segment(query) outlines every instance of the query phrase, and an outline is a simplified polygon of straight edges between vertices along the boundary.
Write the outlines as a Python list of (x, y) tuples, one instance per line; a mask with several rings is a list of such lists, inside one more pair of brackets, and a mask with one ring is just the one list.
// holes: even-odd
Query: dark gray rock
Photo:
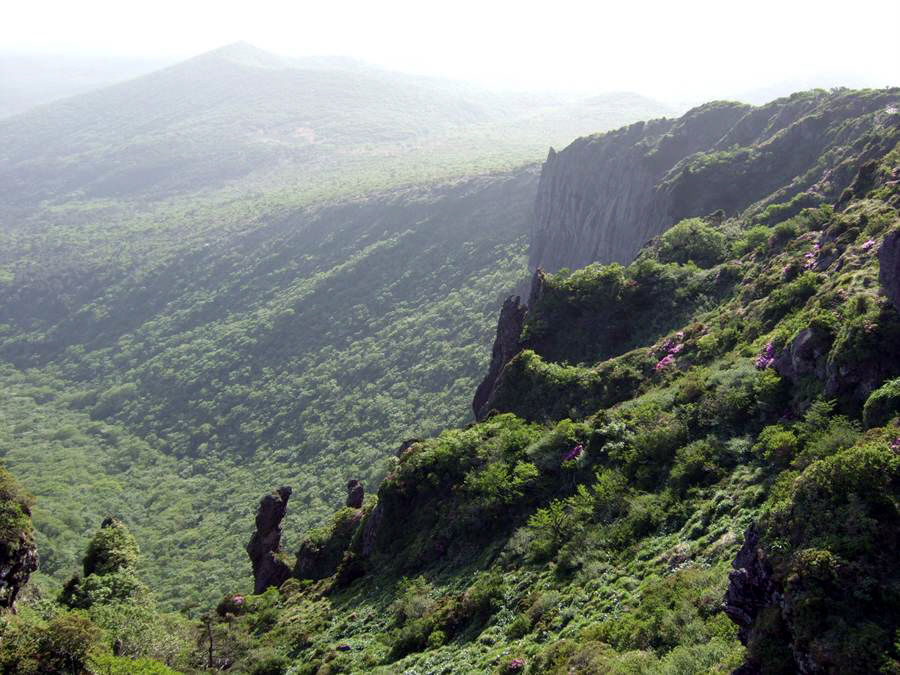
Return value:
[(760, 611), (764, 608), (779, 602), (779, 595), (773, 583), (771, 567), (766, 561), (759, 547), (759, 533), (755, 525), (751, 525), (745, 535), (745, 540), (733, 563), (733, 569), (729, 574), (729, 583), (724, 600), (724, 612), (739, 628), (739, 640), (746, 646), (753, 625)]
[(291, 568), (276, 556), (279, 552), (282, 533), (281, 523), (285, 515), (288, 501), (292, 492), (291, 487), (283, 486), (276, 491), (262, 498), (256, 516), (256, 530), (246, 548), (251, 561), (254, 578), (254, 593), (258, 594), (273, 586), (278, 587), (291, 576)]
[(488, 373), (478, 387), (473, 400), (473, 410), (476, 420), (483, 420), (487, 415), (490, 409), (489, 404), (496, 387), (501, 370), (521, 349), (519, 338), (521, 334), (527, 312), (526, 306), (520, 303), (520, 296), (511, 296), (506, 299), (501, 310)]
[(878, 255), (880, 268), (879, 278), (882, 289), (897, 311), (900, 312), (900, 230), (894, 230), (886, 236), (879, 250)]
[(773, 366), (778, 374), (791, 380), (795, 380), (803, 375), (813, 375), (823, 382), (826, 377), (827, 359), (834, 337), (829, 333), (817, 327), (810, 327), (797, 334), (788, 347), (783, 350), (776, 356)]
[(20, 532), (15, 550), (10, 550), (5, 546), (0, 546), (0, 608), (15, 610), (16, 600), (23, 587), (27, 584), (31, 573), (37, 570), (38, 564), (38, 557), (36, 548), (32, 539), (24, 532)]
[(358, 509), (362, 507), (364, 496), (364, 487), (359, 480), (353, 479), (348, 482), (347, 487), (348, 494), (346, 502), (347, 507)]

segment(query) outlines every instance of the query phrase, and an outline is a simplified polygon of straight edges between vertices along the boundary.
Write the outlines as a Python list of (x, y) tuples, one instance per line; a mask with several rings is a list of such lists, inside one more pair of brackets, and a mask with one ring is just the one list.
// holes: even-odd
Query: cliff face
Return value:
[(32, 497), (19, 486), (8, 472), (0, 467), (0, 609), (14, 609), (17, 597), (38, 565), (38, 558), (31, 519), (31, 511)]
[(677, 120), (662, 119), (639, 123), (612, 132), (578, 139), (559, 153), (552, 150), (543, 166), (536, 203), (536, 219), (531, 239), (530, 266), (552, 271), (565, 267), (576, 269), (592, 262), (631, 262), (643, 244), (683, 218), (705, 215), (722, 208), (729, 217), (750, 209), (760, 213), (768, 204), (782, 203), (802, 194), (797, 207), (834, 200), (850, 185), (860, 161), (883, 153), (885, 148), (865, 149), (867, 132), (898, 98), (898, 88), (874, 92), (816, 91), (797, 94), (760, 107), (718, 101), (693, 109)]

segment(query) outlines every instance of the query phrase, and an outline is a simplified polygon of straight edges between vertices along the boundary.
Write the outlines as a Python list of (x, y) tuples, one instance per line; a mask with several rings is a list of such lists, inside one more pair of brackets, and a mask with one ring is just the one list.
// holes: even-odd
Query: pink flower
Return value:
[(896, 437), (892, 442), (890, 447), (893, 452), (897, 454), (900, 454), (900, 437)]
[(525, 660), (522, 658), (513, 658), (508, 664), (506, 668), (507, 672), (514, 672), (522, 670), (525, 666)]
[(237, 605), (240, 605), (244, 603), (244, 597), (240, 595), (236, 595), (232, 597), (232, 602)]
[(673, 354), (669, 354), (664, 357), (656, 364), (655, 369), (656, 372), (659, 372), (665, 369), (669, 366), (673, 364), (675, 360)]
[(684, 346), (683, 342), (675, 345), (669, 350), (669, 354), (671, 355), (675, 355), (679, 353), (683, 350)]
[(774, 346), (772, 342), (769, 342), (762, 350), (755, 361), (756, 369), (763, 370), (769, 367), (774, 361)]
[(583, 450), (583, 446), (579, 443), (570, 450), (563, 455), (563, 461), (571, 461), (576, 459), (581, 456)]
[(861, 247), (863, 251), (867, 251), (873, 247), (875, 243), (875, 239), (870, 239), (863, 243)]

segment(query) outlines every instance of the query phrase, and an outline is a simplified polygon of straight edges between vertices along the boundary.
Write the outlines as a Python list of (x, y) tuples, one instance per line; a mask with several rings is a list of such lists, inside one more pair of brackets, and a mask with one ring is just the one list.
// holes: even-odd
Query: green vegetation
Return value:
[[(794, 652), (828, 672), (892, 672), (900, 666), (895, 644), (900, 467), (896, 457), (900, 434), (890, 402), (898, 373), (899, 342), (888, 342), (900, 315), (878, 291), (876, 258), (867, 242), (900, 225), (895, 212), (863, 199), (840, 211), (802, 211), (750, 247), (744, 222), (700, 223), (718, 233), (716, 249), (728, 252), (706, 271), (686, 262), (660, 262), (661, 249), (651, 245), (630, 267), (599, 266), (543, 278), (543, 294), (522, 331), (527, 348), (504, 369), (493, 415), (476, 425), (413, 443), (393, 462), (374, 502), (367, 503), (354, 522), (347, 510), (338, 513), (331, 530), (309, 536), (345, 550), (340, 558), (330, 549), (332, 576), (300, 574), (221, 625), (250, 640), (235, 667), (239, 672), (281, 659), (273, 672), (599, 672), (684, 673), (729, 671), (749, 659), (768, 672), (794, 672)], [(751, 523), (760, 524), (760, 550), (773, 571), (769, 583), (785, 597), (756, 614), (746, 649), (722, 607), (730, 566)], [(615, 322), (579, 324), (587, 314), (616, 307), (625, 292), (644, 299), (638, 316), (672, 315), (672, 279), (721, 279), (702, 297), (679, 306), (679, 323), (642, 321), (629, 342), (608, 339), (621, 330)], [(837, 239), (832, 262), (820, 272), (783, 276), (809, 265), (807, 254), (823, 233), (852, 231), (861, 213), (878, 214), (876, 222)], [(823, 341), (804, 371), (785, 358), (800, 335)], [(837, 370), (833, 364), (857, 362), (877, 388), (860, 398), (858, 370)], [(571, 328), (583, 324), (595, 331), (589, 339)], [(586, 357), (591, 343), (600, 357)]]
[[(243, 223), (237, 210), (184, 245), (162, 224), (158, 248), (121, 234), (122, 260), (47, 274), (19, 262), (0, 281), (9, 292), (2, 314), (2, 459), (37, 497), (34, 530), (47, 555), (32, 598), (1, 624), (0, 671), (63, 672), (406, 673), (717, 673), (750, 663), (766, 672), (793, 672), (800, 658), (812, 672), (898, 672), (900, 469), (895, 388), (900, 372), (900, 313), (879, 288), (877, 246), (899, 226), (900, 186), (889, 178), (900, 156), (896, 138), (880, 127), (868, 147), (894, 140), (870, 169), (879, 180), (860, 182), (835, 206), (772, 200), (741, 215), (685, 220), (645, 248), (631, 265), (595, 265), (544, 277), (519, 339), (521, 351), (502, 369), (486, 420), (465, 426), (464, 406), (484, 365), (501, 289), (523, 278), (521, 248), (534, 189), (534, 173), (523, 171), (278, 214)], [(294, 485), (281, 557), (295, 572), (281, 587), (250, 596), (244, 548), (257, 498), (279, 484)], [(736, 148), (689, 161), (691, 170), (737, 186), (757, 153)], [(335, 510), (348, 477), (362, 477), (370, 493), (361, 507)], [(735, 558), (753, 560), (743, 587), (728, 580)], [(27, 516), (27, 500), (11, 487), (4, 492), (16, 518)], [(6, 235), (22, 255), (38, 234)], [(81, 232), (62, 227), (69, 238), (93, 240), (90, 221)], [(122, 226), (132, 234), (148, 226), (135, 218)], [(760, 534), (756, 546), (744, 547), (747, 532)]]
[(96, 270), (69, 312), (40, 309), (67, 291), (65, 277), (17, 277), (4, 308), (7, 331), (0, 336), (0, 352), (15, 363), (0, 366), (0, 379), (9, 395), (0, 402), (7, 425), (0, 427), (0, 457), (39, 500), (34, 514), (43, 573), (61, 584), (75, 572), (87, 535), (110, 513), (134, 531), (144, 553), (140, 574), (168, 608), (202, 608), (247, 579), (249, 565), (243, 549), (252, 528), (253, 508), (273, 484), (291, 484), (297, 516), (285, 543), (293, 553), (303, 530), (321, 524), (341, 498), (348, 477), (359, 478), (372, 490), (388, 470), (384, 462), (402, 440), (466, 422), (468, 403), (485, 362), (502, 290), (524, 276), (523, 238), (535, 185), (534, 173), (526, 171), (296, 213), (281, 222), (256, 222), (240, 235), (187, 252), (131, 261), (127, 252), (112, 268)]

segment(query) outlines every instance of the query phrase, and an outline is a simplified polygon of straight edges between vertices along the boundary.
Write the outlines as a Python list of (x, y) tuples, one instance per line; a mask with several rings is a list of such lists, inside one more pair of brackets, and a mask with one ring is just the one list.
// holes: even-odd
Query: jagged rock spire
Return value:
[(256, 520), (256, 530), (246, 548), (251, 561), (254, 578), (254, 593), (259, 594), (271, 586), (279, 586), (291, 576), (291, 568), (278, 558), (282, 533), (281, 522), (285, 515), (288, 501), (292, 493), (291, 487), (284, 486), (262, 498), (257, 511)]

